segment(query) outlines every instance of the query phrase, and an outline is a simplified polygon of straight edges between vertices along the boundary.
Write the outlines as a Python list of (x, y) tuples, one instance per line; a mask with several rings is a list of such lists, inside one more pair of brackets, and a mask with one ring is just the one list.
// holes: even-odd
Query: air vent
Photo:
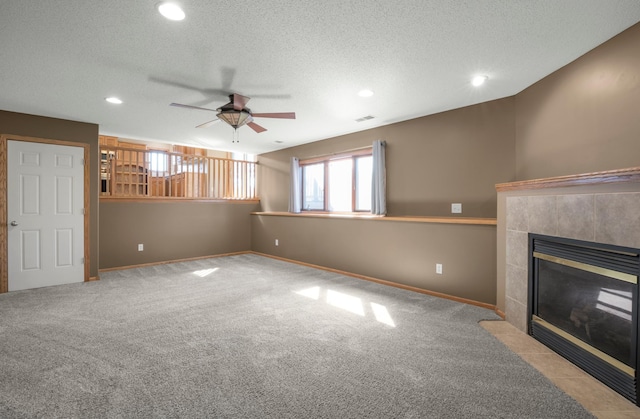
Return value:
[(357, 122), (362, 122), (376, 118), (374, 116), (368, 115), (369, 116), (362, 117), (355, 120)]

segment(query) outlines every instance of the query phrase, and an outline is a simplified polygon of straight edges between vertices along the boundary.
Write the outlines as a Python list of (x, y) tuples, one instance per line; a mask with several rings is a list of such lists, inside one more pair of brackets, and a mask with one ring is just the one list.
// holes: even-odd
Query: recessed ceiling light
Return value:
[(359, 90), (358, 95), (361, 97), (369, 97), (373, 96), (374, 92), (368, 89), (364, 89), (360, 91)]
[(166, 18), (170, 20), (180, 21), (185, 18), (185, 14), (181, 7), (174, 3), (165, 2), (161, 3), (157, 6), (159, 12)]
[(109, 97), (105, 98), (106, 101), (113, 104), (121, 104), (123, 103), (122, 100), (116, 97)]
[(479, 86), (483, 84), (488, 80), (488, 76), (484, 75), (477, 75), (479, 76), (475, 76), (472, 80), (472, 85), (475, 86)]

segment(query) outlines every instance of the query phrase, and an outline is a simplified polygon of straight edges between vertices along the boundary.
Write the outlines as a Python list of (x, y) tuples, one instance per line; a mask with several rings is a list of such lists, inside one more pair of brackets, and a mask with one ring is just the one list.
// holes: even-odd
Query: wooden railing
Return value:
[(223, 199), (256, 200), (256, 163), (253, 162), (184, 154), (171, 152), (106, 146), (101, 146), (101, 197), (136, 198), (146, 198)]

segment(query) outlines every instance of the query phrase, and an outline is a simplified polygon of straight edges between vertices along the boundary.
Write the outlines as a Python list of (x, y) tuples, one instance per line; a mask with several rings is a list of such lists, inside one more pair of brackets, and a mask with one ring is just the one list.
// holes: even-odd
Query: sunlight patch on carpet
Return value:
[(364, 317), (364, 310), (361, 299), (357, 297), (335, 291), (331, 290), (327, 290), (327, 303), (331, 305), (353, 313)]
[(296, 293), (296, 294), (309, 298), (316, 300), (318, 300), (320, 296), (320, 287), (316, 286), (317, 287), (313, 287), (303, 290), (294, 292)]
[(372, 308), (375, 317), (378, 322), (385, 324), (392, 327), (395, 327), (395, 324), (388, 311), (386, 306), (371, 302), (370, 304)]
[(215, 267), (217, 268), (213, 268), (195, 271), (192, 273), (198, 276), (203, 278), (211, 274), (219, 269), (219, 268)]
[[(314, 300), (321, 300), (322, 295), (325, 295), (327, 304), (357, 315), (365, 317), (365, 310), (366, 306), (363, 302), (361, 298), (336, 291), (328, 289), (323, 293), (321, 287), (316, 286), (298, 291), (294, 291), (294, 293)], [(392, 318), (386, 306), (373, 302), (369, 302), (373, 316), (375, 317), (376, 321), (391, 327), (396, 327), (395, 323)]]

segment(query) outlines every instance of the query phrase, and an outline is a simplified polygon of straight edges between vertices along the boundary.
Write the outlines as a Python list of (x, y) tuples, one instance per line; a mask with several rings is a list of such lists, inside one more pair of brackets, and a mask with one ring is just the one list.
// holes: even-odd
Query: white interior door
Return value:
[(65, 146), (21, 141), (7, 141), (7, 176), (8, 256), (8, 290), (11, 291), (84, 281), (84, 217), (83, 213), (84, 193), (84, 149), (80, 147)]

